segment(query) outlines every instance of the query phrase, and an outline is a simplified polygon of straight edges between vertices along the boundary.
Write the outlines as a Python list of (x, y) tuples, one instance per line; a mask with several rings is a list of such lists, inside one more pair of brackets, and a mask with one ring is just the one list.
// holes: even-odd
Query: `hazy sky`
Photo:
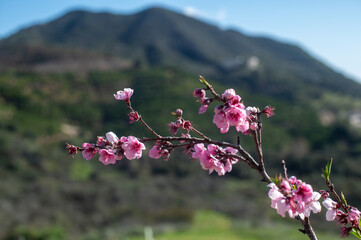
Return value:
[(37, 23), (42, 23), (60, 16), (71, 9), (86, 9), (94, 11), (109, 11), (115, 13), (133, 13), (150, 6), (162, 6), (212, 23), (222, 28), (233, 28), (247, 34), (269, 36), (284, 42), (296, 43), (318, 58), (345, 74), (361, 81), (361, 0), (225, 0), (221, 1), (203, 0), (161, 0), (155, 1), (147, 0), (25, 0), (0, 0), (0, 38), (6, 37), (24, 27)]

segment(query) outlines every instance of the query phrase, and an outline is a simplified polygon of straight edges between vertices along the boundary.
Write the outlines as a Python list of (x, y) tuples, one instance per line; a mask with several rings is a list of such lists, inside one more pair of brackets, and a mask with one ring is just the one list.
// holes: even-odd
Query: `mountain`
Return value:
[[(151, 8), (135, 14), (127, 15), (119, 15), (107, 13), (95, 13), (84, 11), (72, 11), (59, 18), (47, 23), (30, 27), (0, 41), (0, 63), (16, 65), (20, 63), (27, 65), (36, 63), (40, 70), (43, 62), (53, 62), (59, 58), (64, 59), (79, 57), (79, 51), (83, 52), (80, 59), (96, 54), (98, 58), (115, 57), (125, 60), (131, 60), (133, 64), (151, 67), (169, 66), (179, 68), (195, 74), (200, 74), (217, 79), (221, 81), (275, 95), (281, 95), (292, 98), (299, 88), (305, 89), (314, 88), (313, 92), (325, 90), (355, 96), (359, 96), (361, 85), (334, 71), (297, 46), (262, 37), (252, 37), (233, 30), (222, 30), (217, 27), (189, 17), (161, 8)], [(25, 55), (31, 48), (35, 53), (42, 49), (46, 49), (51, 52), (46, 55), (43, 51), (33, 58), (24, 58), (21, 53), (22, 48)], [(124, 65), (108, 64), (116, 68)], [(70, 54), (71, 51), (77, 51), (77, 54)], [(43, 58), (35, 58), (40, 54)], [(54, 62), (59, 65), (61, 61)], [(129, 63), (124, 66), (130, 67)]]

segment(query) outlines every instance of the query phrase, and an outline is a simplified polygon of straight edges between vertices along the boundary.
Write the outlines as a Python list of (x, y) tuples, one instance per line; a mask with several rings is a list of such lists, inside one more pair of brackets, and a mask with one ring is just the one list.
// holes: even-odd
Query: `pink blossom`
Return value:
[(265, 114), (267, 118), (268, 118), (274, 115), (275, 114), (274, 112), (275, 108), (268, 106), (266, 106), (264, 110), (261, 112)]
[(156, 144), (149, 152), (149, 157), (156, 159), (159, 159), (162, 155), (162, 153), (159, 146)]
[(348, 216), (348, 221), (351, 222), (356, 221), (357, 223), (360, 219), (360, 211), (356, 208), (352, 207), (354, 208), (351, 208), (351, 209)]
[(231, 98), (229, 99), (228, 100), (227, 102), (229, 106), (238, 106), (242, 108), (241, 106), (243, 106), (244, 109), (244, 106), (241, 102), (240, 104), (241, 98), (239, 95), (236, 95)]
[(206, 151), (206, 148), (205, 148), (203, 143), (198, 143), (200, 144), (195, 144), (194, 147), (194, 151), (192, 155), (192, 159), (193, 158), (197, 159), (200, 158), (204, 151)]
[(134, 111), (128, 114), (130, 121), (129, 123), (131, 124), (132, 123), (139, 120), (140, 116), (139, 116), (138, 112), (134, 112)]
[(284, 217), (287, 211), (291, 218), (298, 216), (302, 218), (309, 217), (311, 212), (317, 213), (321, 211), (321, 204), (317, 201), (321, 198), (321, 194), (317, 192), (313, 192), (312, 186), (301, 181), (296, 179), (294, 176), (289, 179), (283, 179), (278, 187), (274, 182), (268, 185), (271, 189), (269, 191), (269, 196), (271, 199), (271, 207), (276, 209), (279, 214)]
[(159, 159), (160, 157), (164, 157), (164, 160), (167, 161), (169, 159), (170, 155), (170, 153), (168, 149), (163, 145), (165, 145), (168, 143), (166, 142), (157, 141), (155, 145), (149, 152), (149, 157), (156, 159)]
[(177, 134), (179, 126), (181, 126), (176, 122), (172, 122), (168, 124), (170, 133), (174, 136), (175, 135)]
[(178, 117), (182, 117), (183, 112), (182, 109), (177, 109), (175, 113)]
[(258, 124), (254, 122), (250, 124), (249, 123), (249, 127), (251, 130), (255, 130), (258, 129)]
[(246, 119), (242, 119), (236, 126), (236, 130), (239, 132), (241, 132), (246, 135), (248, 134), (249, 127), (249, 123)]
[(298, 188), (295, 193), (298, 199), (303, 202), (309, 202), (312, 198), (313, 194), (313, 190), (311, 185), (304, 183), (303, 183), (299, 185)]
[(215, 166), (213, 161), (218, 160), (213, 156), (217, 154), (216, 153), (217, 146), (213, 144), (209, 144), (206, 151), (203, 151), (199, 159), (200, 159), (200, 163), (203, 169), (205, 170), (209, 170), (209, 173), (212, 173), (214, 169)]
[(142, 150), (145, 150), (145, 147), (143, 143), (139, 142), (137, 138), (133, 136), (129, 136), (126, 141), (122, 144), (122, 148), (124, 149), (124, 155), (128, 158), (126, 159), (132, 160), (136, 158), (139, 159), (142, 155)]
[(207, 148), (205, 148), (203, 143), (194, 145), (194, 151), (192, 155), (193, 158), (199, 158), (202, 168), (209, 171), (209, 173), (216, 171), (220, 176), (225, 174), (226, 172), (230, 172), (232, 169), (232, 165), (239, 161), (231, 155), (237, 154), (238, 150), (230, 147), (224, 149), (213, 144), (209, 144)]
[(228, 132), (230, 125), (228, 121), (227, 122), (226, 114), (222, 111), (220, 112), (215, 114), (213, 119), (213, 123), (219, 128), (221, 133), (225, 133)]
[(82, 147), (85, 148), (82, 153), (83, 158), (85, 158), (87, 160), (91, 160), (94, 156), (97, 151), (95, 147), (91, 144), (87, 143), (84, 143), (83, 142)]
[(276, 184), (272, 183), (267, 186), (271, 188), (270, 191), (269, 189), (268, 195), (271, 200), (271, 207), (277, 210), (277, 213), (281, 215), (283, 217), (285, 217), (285, 214), (289, 209), (288, 205), (286, 204), (286, 200), (284, 196), (279, 190)]
[(121, 100), (125, 101), (129, 100), (132, 95), (134, 91), (133, 89), (129, 88), (124, 88), (124, 90), (123, 91), (119, 91), (115, 94), (114, 95), (115, 99), (117, 100)]
[(77, 153), (77, 149), (78, 151), (77, 147), (73, 145), (67, 144), (66, 149), (67, 149), (69, 154), (74, 158), (74, 157)]
[(222, 98), (225, 100), (228, 100), (233, 98), (236, 94), (234, 89), (228, 89), (222, 94)]
[(236, 155), (238, 151), (237, 149), (230, 147), (226, 147), (225, 150), (227, 154), (229, 154)]
[(326, 215), (326, 220), (329, 221), (333, 221), (335, 219), (337, 211), (337, 203), (332, 200), (333, 199), (327, 198), (322, 202), (322, 203), (327, 210)]
[(311, 212), (316, 213), (321, 212), (321, 204), (318, 202), (319, 198), (320, 200), (321, 194), (317, 192), (313, 192), (310, 201), (308, 201), (305, 205), (304, 213), (305, 217), (309, 217)]
[(198, 114), (202, 114), (205, 113), (209, 105), (205, 104), (202, 104), (200, 108), (199, 107), (199, 111)]
[(242, 122), (244, 122), (246, 119), (246, 114), (245, 110), (237, 107), (231, 107), (227, 109), (226, 109), (225, 113), (226, 113), (227, 120), (230, 126), (235, 126)]
[(192, 128), (192, 123), (189, 121), (183, 121), (182, 128), (183, 126), (183, 129), (187, 130), (189, 132)]
[(103, 146), (106, 145), (106, 139), (105, 141), (104, 137), (102, 137), (98, 136), (97, 138), (97, 142), (95, 143), (99, 146)]
[(108, 149), (102, 149), (100, 150), (99, 151), (99, 160), (105, 165), (111, 164), (115, 164), (116, 162), (116, 156), (113, 152), (112, 150)]
[(201, 102), (205, 97), (206, 93), (204, 89), (198, 88), (193, 91), (193, 96), (196, 98), (200, 99)]
[(201, 114), (205, 113), (208, 107), (213, 100), (214, 99), (207, 98), (205, 98), (201, 100), (201, 104), (202, 104), (199, 110), (199, 114)]

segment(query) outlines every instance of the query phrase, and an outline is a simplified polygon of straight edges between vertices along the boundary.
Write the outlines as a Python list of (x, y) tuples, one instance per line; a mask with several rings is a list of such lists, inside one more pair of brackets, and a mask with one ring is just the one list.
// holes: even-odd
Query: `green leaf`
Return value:
[(325, 170), (323, 170), (323, 176), (327, 182), (328, 181), (330, 180), (330, 176), (331, 170), (333, 159), (331, 158), (329, 162), (327, 164)]
[(204, 77), (200, 75), (199, 78), (201, 82), (207, 86), (209, 85), (209, 84), (205, 79)]
[(360, 239), (361, 239), (361, 234), (357, 229), (353, 228), (352, 229), (350, 232), (351, 234)]
[(283, 178), (282, 178), (281, 174), (277, 175), (276, 174), (275, 178), (271, 178), (272, 182), (276, 184), (278, 186), (279, 186)]
[(342, 191), (341, 193), (341, 198), (345, 205), (347, 206), (348, 205), (345, 197)]

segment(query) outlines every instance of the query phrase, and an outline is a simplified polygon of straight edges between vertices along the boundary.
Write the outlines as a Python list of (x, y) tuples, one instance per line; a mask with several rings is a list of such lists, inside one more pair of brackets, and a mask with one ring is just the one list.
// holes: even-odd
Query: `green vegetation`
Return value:
[[(239, 163), (231, 173), (224, 177), (209, 175), (199, 167), (199, 163), (191, 161), (180, 152), (174, 152), (167, 164), (160, 160), (148, 159), (146, 152), (144, 158), (136, 161), (120, 161), (116, 166), (104, 166), (95, 159), (86, 162), (78, 155), (74, 160), (64, 152), (65, 142), (80, 144), (85, 141), (94, 141), (95, 137), (111, 130), (120, 135), (143, 136), (144, 132), (138, 123), (128, 124), (126, 106), (114, 100), (112, 94), (125, 87), (135, 88), (132, 104), (155, 130), (162, 134), (168, 134), (167, 123), (174, 120), (170, 113), (177, 108), (183, 108), (185, 118), (193, 121), (196, 127), (213, 138), (234, 142), (238, 136), (234, 130), (228, 135), (221, 135), (212, 122), (213, 104), (205, 115), (197, 115), (199, 105), (191, 96), (192, 90), (200, 85), (196, 77), (171, 68), (150, 70), (130, 70), (106, 72), (47, 74), (19, 71), (5, 71), (0, 74), (1, 107), (0, 112), (2, 119), (0, 127), (2, 135), (0, 150), (2, 156), (0, 172), (4, 178), (0, 184), (0, 201), (7, 202), (6, 208), (0, 208), (0, 222), (4, 223), (0, 233), (5, 239), (24, 234), (28, 236), (46, 235), (55, 226), (59, 226), (63, 234), (77, 238), (84, 236), (103, 236), (105, 229), (120, 228), (120, 233), (124, 234), (138, 224), (170, 224), (189, 223), (199, 208), (213, 209), (236, 218), (250, 218), (252, 223), (254, 216), (262, 216), (266, 223), (272, 219), (266, 196), (266, 185), (257, 182), (258, 176)], [(292, 101), (284, 102), (280, 98), (248, 93), (245, 89), (236, 89), (247, 104), (262, 106), (269, 104), (276, 107), (276, 115), (270, 119), (264, 119), (264, 146), (269, 172), (274, 175), (280, 172), (280, 159), (286, 159), (290, 174), (307, 175), (306, 182), (321, 183), (320, 172), (330, 157), (334, 157), (334, 177), (338, 186), (342, 187), (350, 202), (356, 202), (360, 197), (358, 187), (353, 183), (360, 174), (357, 159), (357, 148), (360, 136), (349, 128), (339, 124), (324, 126), (320, 124), (316, 109), (307, 102), (296, 104)], [(241, 143), (252, 152), (251, 139), (241, 136)], [(251, 232), (241, 226), (236, 226), (247, 236), (252, 239)], [(221, 93), (226, 88), (215, 81), (214, 88)], [(237, 238), (239, 231), (232, 228), (229, 235)], [(25, 204), (21, 211), (17, 211), (20, 197)], [(341, 176), (349, 171), (353, 174), (347, 180)], [(202, 234), (194, 229), (192, 234)], [(24, 226), (20, 230), (13, 226)], [(316, 189), (324, 189), (321, 184)], [(187, 234), (177, 232), (168, 234)], [(255, 234), (253, 238), (261, 237)]]
[[(297, 229), (297, 225), (293, 224), (282, 224), (278, 222), (270, 224), (262, 225), (262, 223), (255, 224), (255, 223), (245, 221), (233, 220), (224, 215), (206, 211), (199, 211), (195, 216), (190, 227), (179, 230), (155, 234), (154, 239), (161, 240), (181, 240), (185, 239), (196, 240), (217, 240), (221, 239), (234, 240), (260, 240), (264, 239), (271, 240), (293, 240), (308, 239), (307, 237), (302, 235)], [(320, 233), (318, 236), (320, 240), (328, 240), (339, 239), (340, 236), (328, 234), (328, 235)], [(145, 237), (130, 237), (129, 240), (143, 240)]]

